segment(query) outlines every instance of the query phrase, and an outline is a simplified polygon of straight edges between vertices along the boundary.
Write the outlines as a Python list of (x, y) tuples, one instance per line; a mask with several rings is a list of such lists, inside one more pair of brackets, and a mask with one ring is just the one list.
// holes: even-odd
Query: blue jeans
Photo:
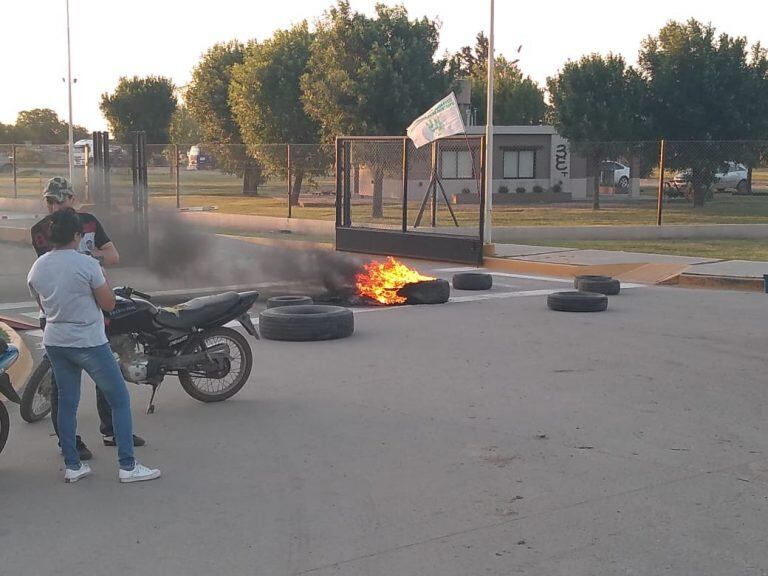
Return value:
[(52, 346), (46, 346), (46, 352), (51, 362), (57, 383), (59, 404), (58, 421), (59, 436), (66, 467), (70, 469), (79, 469), (80, 462), (76, 446), (76, 415), (80, 397), (81, 375), (83, 370), (93, 379), (97, 386), (104, 394), (112, 410), (113, 424), (120, 468), (127, 470), (133, 469), (134, 465), (132, 422), (130, 407), (130, 397), (118, 365), (108, 344), (89, 348), (76, 348)]

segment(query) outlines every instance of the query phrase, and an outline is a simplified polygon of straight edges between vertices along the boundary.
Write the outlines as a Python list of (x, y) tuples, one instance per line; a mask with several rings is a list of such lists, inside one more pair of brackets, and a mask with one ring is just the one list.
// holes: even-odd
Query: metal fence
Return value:
[[(505, 165), (509, 151), (498, 150), (494, 168), (493, 226), (649, 225), (691, 223), (739, 223), (768, 222), (768, 141), (733, 141), (664, 141), (633, 142), (572, 142), (568, 144), (570, 166), (566, 177), (557, 177), (554, 163), (562, 161), (552, 151), (535, 157), (537, 179), (510, 178)], [(248, 151), (245, 146), (215, 143), (194, 145), (147, 145), (150, 206), (326, 220), (336, 219), (334, 149), (312, 144), (267, 144)], [(414, 229), (445, 228), (479, 229), (481, 194), (479, 140), (458, 138), (441, 141), (438, 149), (408, 147), (405, 186), (403, 179), (402, 138), (371, 144), (350, 143), (350, 225)], [(67, 145), (0, 145), (0, 198), (38, 198), (48, 178), (69, 173)], [(114, 203), (129, 203), (132, 195), (131, 144), (112, 142), (110, 146), (110, 179)], [(81, 200), (91, 200), (92, 149), (76, 148), (73, 183)], [(438, 180), (434, 195), (429, 181), (434, 167)], [(552, 170), (537, 165), (552, 161)]]
[[(417, 149), (407, 137), (340, 137), (336, 144), (336, 249), (476, 263), (482, 261), (484, 197), (481, 193), (483, 168), (482, 137), (462, 138), (447, 138)], [(458, 196), (469, 196), (473, 201), (458, 205)]]

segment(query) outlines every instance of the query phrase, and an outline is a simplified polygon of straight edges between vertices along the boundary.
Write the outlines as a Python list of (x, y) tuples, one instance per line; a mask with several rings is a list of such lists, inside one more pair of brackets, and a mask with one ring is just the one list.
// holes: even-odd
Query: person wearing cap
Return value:
[(89, 464), (81, 461), (76, 445), (77, 410), (79, 404), (82, 372), (86, 371), (109, 401), (112, 411), (119, 466), (118, 475), (119, 482), (128, 483), (152, 480), (161, 477), (161, 471), (141, 465), (135, 460), (130, 397), (119, 366), (111, 349), (106, 335), (103, 312), (111, 312), (115, 308), (116, 298), (97, 261), (78, 251), (82, 235), (82, 225), (74, 209), (55, 211), (50, 217), (49, 239), (53, 248), (34, 262), (27, 277), (29, 291), (48, 316), (42, 342), (52, 366), (58, 385), (59, 404), (58, 423), (61, 449), (65, 465), (64, 482), (74, 483), (92, 474)]
[[(51, 215), (62, 210), (74, 209), (75, 195), (70, 183), (64, 177), (54, 177), (48, 181), (43, 192), (49, 214), (31, 228), (32, 244), (39, 258), (52, 249), (50, 238)], [(91, 214), (77, 211), (82, 229), (82, 234), (76, 251), (91, 256), (103, 266), (113, 266), (119, 264), (119, 253), (97, 218)], [(100, 429), (104, 445), (109, 446), (116, 446), (112, 421), (112, 410), (102, 391), (96, 386), (97, 408), (100, 420)], [(58, 391), (53, 373), (51, 379), (51, 416), (55, 432), (58, 437)], [(78, 452), (81, 460), (87, 460), (92, 457), (92, 453), (79, 435), (76, 439)], [(146, 443), (141, 437), (134, 435), (134, 446), (142, 446)], [(41, 328), (45, 328), (46, 318), (41, 312)]]

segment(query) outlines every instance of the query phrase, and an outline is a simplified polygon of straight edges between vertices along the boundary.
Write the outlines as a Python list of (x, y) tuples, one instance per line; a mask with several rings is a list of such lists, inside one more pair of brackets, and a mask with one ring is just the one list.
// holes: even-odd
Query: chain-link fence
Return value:
[[(768, 141), (670, 141), (662, 142), (570, 142), (525, 136), (495, 137), (493, 181), (493, 226), (645, 225), (699, 223), (745, 223), (768, 222)], [(333, 148), (314, 144), (268, 144), (248, 149), (243, 145), (214, 144), (149, 144), (147, 150), (150, 206), (196, 210), (214, 209), (218, 212), (313, 219), (331, 221), (336, 217)], [(381, 227), (436, 228), (455, 227), (454, 217), (462, 229), (475, 228), (480, 217), (481, 157), (479, 137), (445, 139), (417, 149), (408, 141), (405, 180), (403, 176), (402, 139), (350, 141), (350, 217), (354, 225), (373, 225)], [(38, 198), (48, 178), (69, 173), (68, 145), (0, 145), (0, 198)], [(131, 143), (109, 143), (111, 198), (118, 205), (130, 202), (133, 184)], [(73, 184), (80, 199), (91, 202), (93, 150), (87, 146), (75, 146)]]

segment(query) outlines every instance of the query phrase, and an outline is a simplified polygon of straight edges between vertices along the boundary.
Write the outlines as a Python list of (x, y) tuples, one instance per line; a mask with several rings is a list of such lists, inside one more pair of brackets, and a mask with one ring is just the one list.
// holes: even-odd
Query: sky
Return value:
[[(121, 76), (163, 75), (172, 79), (178, 87), (186, 84), (202, 53), (218, 41), (264, 39), (275, 31), (306, 19), (312, 25), (331, 4), (333, 0), (285, 0), (281, 2), (252, 0), (69, 0), (73, 89), (73, 121), (92, 130), (104, 130), (108, 127), (98, 108), (101, 94), (113, 91)], [(668, 20), (685, 20), (692, 17), (713, 24), (719, 31), (768, 45), (768, 2), (761, 0), (727, 2), (708, 0), (647, 0), (640, 2), (550, 0), (544, 1), (495, 0), (496, 54), (511, 55), (522, 45), (519, 65), (524, 73), (543, 85), (547, 77), (555, 74), (567, 60), (591, 53), (618, 53), (634, 64), (642, 39), (657, 32)], [(0, 74), (0, 122), (13, 123), (19, 110), (51, 107), (65, 120), (67, 116), (66, 0), (3, 0), (0, 10), (0, 52), (3, 63)], [(386, 4), (405, 4), (411, 17), (425, 16), (441, 21), (441, 53), (474, 44), (476, 33), (489, 30), (490, 0), (378, 0)], [(351, 0), (352, 9), (372, 15), (377, 0)]]

